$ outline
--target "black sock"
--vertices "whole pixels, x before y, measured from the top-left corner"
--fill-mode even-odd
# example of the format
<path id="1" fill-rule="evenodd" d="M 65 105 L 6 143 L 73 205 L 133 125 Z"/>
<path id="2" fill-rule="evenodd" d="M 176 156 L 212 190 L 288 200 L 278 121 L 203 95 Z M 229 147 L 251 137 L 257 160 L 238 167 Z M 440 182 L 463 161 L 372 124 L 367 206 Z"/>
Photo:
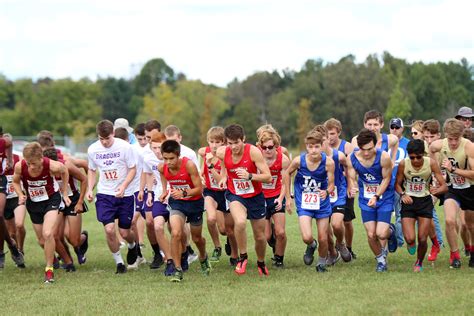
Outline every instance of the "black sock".
<path id="1" fill-rule="evenodd" d="M 189 253 L 190 254 L 194 254 L 195 253 L 192 247 L 190 246 L 192 245 L 188 245 L 186 248 Z"/>
<path id="2" fill-rule="evenodd" d="M 160 253 L 160 248 L 158 243 L 156 244 L 151 244 L 151 246 L 153 250 L 155 255 L 161 254 Z"/>
<path id="3" fill-rule="evenodd" d="M 275 261 L 279 262 L 283 262 L 284 256 L 275 255 L 275 257 L 274 255 Z"/>
<path id="4" fill-rule="evenodd" d="M 243 259 L 248 259 L 248 257 L 247 253 L 241 253 L 240 255 L 240 259 L 245 260 Z"/>
<path id="5" fill-rule="evenodd" d="M 348 247 L 347 245 L 347 249 L 350 251 L 348 252 L 352 252 L 352 247 Z"/>
<path id="6" fill-rule="evenodd" d="M 263 261 L 257 261 L 257 266 L 261 268 L 264 268 L 265 266 L 265 262 Z"/>

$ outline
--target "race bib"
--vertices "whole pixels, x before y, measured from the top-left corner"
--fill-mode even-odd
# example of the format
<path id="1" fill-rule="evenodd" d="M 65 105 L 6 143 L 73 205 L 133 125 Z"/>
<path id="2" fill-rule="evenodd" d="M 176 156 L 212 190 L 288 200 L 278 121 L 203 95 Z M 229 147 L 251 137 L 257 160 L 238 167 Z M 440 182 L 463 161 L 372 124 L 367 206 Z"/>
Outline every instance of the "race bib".
<path id="1" fill-rule="evenodd" d="M 14 189 L 13 182 L 13 175 L 7 175 L 7 189 L 6 187 L 7 193 L 7 198 L 13 198 L 18 197 Z"/>
<path id="2" fill-rule="evenodd" d="M 103 170 L 102 173 L 103 176 L 102 179 L 107 182 L 113 182 L 118 180 L 118 173 L 116 169 L 111 169 L 107 170 Z"/>
<path id="3" fill-rule="evenodd" d="M 233 179 L 233 182 L 235 190 L 236 195 L 241 195 L 254 193 L 254 188 L 251 180 L 241 179 Z"/>
<path id="4" fill-rule="evenodd" d="M 301 202 L 302 200 L 301 207 L 301 208 L 311 210 L 319 210 L 320 208 L 320 199 L 319 192 L 303 192 Z"/>
<path id="5" fill-rule="evenodd" d="M 210 182 L 210 185 L 212 189 L 222 189 L 219 186 L 217 181 L 212 174 L 213 173 L 209 171 L 208 173 Z"/>
<path id="6" fill-rule="evenodd" d="M 416 182 L 406 181 L 406 192 L 408 195 L 415 196 L 421 196 L 425 195 L 427 184 L 424 182 Z"/>
<path id="7" fill-rule="evenodd" d="M 187 184 L 183 185 L 172 185 L 172 188 L 175 190 L 189 190 L 192 188 Z"/>
<path id="8" fill-rule="evenodd" d="M 330 194 L 330 203 L 334 203 L 338 200 L 338 196 L 337 187 L 335 186 L 334 190 Z"/>
<path id="9" fill-rule="evenodd" d="M 451 174 L 451 181 L 453 188 L 458 189 L 465 189 L 470 187 L 470 183 L 466 181 L 466 178 L 462 176 L 460 176 L 456 174 Z"/>
<path id="10" fill-rule="evenodd" d="M 376 193 L 379 186 L 379 184 L 372 184 L 364 183 L 363 186 L 364 191 L 363 194 L 364 198 L 369 199 L 370 199 L 375 196 Z"/>
<path id="11" fill-rule="evenodd" d="M 272 181 L 269 183 L 262 183 L 262 188 L 265 189 L 275 189 L 276 187 L 278 177 L 279 176 L 275 175 L 273 176 L 272 177 Z"/>
<path id="12" fill-rule="evenodd" d="M 34 202 L 39 202 L 44 201 L 49 199 L 45 186 L 41 186 L 39 187 L 28 187 L 28 191 L 30 199 Z"/>

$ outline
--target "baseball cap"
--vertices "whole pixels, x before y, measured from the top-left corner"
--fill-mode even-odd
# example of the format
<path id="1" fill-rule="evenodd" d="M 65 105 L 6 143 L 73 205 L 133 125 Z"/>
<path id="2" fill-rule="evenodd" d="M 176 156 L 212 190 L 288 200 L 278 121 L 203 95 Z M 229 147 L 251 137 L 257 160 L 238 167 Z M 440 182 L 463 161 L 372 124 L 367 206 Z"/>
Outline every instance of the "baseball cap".
<path id="1" fill-rule="evenodd" d="M 461 107 L 458 111 L 458 113 L 456 117 L 454 118 L 458 119 L 460 117 L 466 117 L 470 118 L 474 117 L 474 115 L 472 109 L 469 107 Z"/>
<path id="2" fill-rule="evenodd" d="M 392 118 L 390 121 L 389 127 L 391 128 L 393 126 L 400 127 L 398 128 L 402 128 L 404 127 L 403 122 L 401 118 Z"/>
<path id="3" fill-rule="evenodd" d="M 133 130 L 134 129 L 130 127 L 129 124 L 128 120 L 124 118 L 119 118 L 114 121 L 114 129 L 119 128 L 125 128 L 130 134 Z"/>

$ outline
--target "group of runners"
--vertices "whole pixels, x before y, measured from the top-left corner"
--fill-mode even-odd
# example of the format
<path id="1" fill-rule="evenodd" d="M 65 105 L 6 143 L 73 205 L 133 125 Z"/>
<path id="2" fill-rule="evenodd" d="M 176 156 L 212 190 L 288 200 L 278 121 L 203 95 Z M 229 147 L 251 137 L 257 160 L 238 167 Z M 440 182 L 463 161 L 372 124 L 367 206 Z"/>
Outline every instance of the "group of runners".
<path id="1" fill-rule="evenodd" d="M 370 250 L 375 255 L 377 272 L 388 271 L 387 255 L 406 243 L 408 253 L 417 256 L 412 270 L 422 272 L 430 238 L 432 244 L 427 260 L 435 262 L 444 242 L 435 206 L 438 202 L 444 207 L 446 236 L 450 252 L 450 268 L 461 268 L 458 234 L 463 238 L 465 255 L 470 257 L 469 266 L 474 268 L 474 189 L 470 186 L 474 181 L 474 147 L 470 140 L 473 113 L 470 108 L 462 107 L 456 118 L 447 119 L 442 126 L 445 138 L 441 138 L 441 125 L 437 120 L 415 121 L 411 126 L 411 141 L 403 136 L 404 124 L 400 118 L 390 119 L 390 134 L 382 133 L 384 119 L 382 114 L 373 110 L 365 113 L 363 129 L 349 142 L 341 139 L 342 125 L 337 119 L 332 118 L 308 131 L 304 141 L 306 150 L 292 159 L 287 149 L 282 146 L 280 134 L 268 123 L 257 130 L 257 145 L 247 143 L 243 126 L 236 124 L 223 127 L 212 127 L 207 134 L 208 145 L 195 152 L 181 143 L 182 137 L 178 127 L 171 125 L 162 130 L 157 119 L 139 124 L 133 130 L 124 119 L 100 121 L 96 127 L 98 140 L 88 147 L 88 160 L 73 158 L 55 148 L 53 135 L 47 131 L 39 132 L 37 141 L 25 145 L 22 158 L 12 154 L 12 137 L 5 133 L 0 138 L 1 178 L 0 195 L 0 269 L 5 265 L 4 240 L 17 267 L 24 268 L 25 213 L 29 213 L 38 242 L 44 251 L 46 265 L 44 279 L 46 283 L 54 282 L 54 269 L 61 265 L 68 273 L 76 270 L 69 246 L 74 250 L 79 264 L 85 264 L 88 247 L 88 232 L 82 229 L 82 213 L 87 211 L 85 200 L 95 203 L 97 218 L 103 225 L 107 244 L 116 265 L 116 273 L 124 273 L 147 262 L 141 252 L 144 226 L 154 255 L 149 268 L 158 269 L 164 265 L 164 273 L 173 283 L 181 281 L 191 262 L 198 259 L 203 275 L 210 275 L 212 262 L 220 262 L 222 255 L 221 236 L 225 236 L 225 251 L 236 274 L 245 275 L 248 266 L 247 219 L 251 222 L 259 275 L 268 277 L 269 271 L 265 261 L 267 244 L 273 252 L 272 264 L 275 269 L 283 268 L 286 244 L 286 214 L 296 210 L 302 239 L 306 246 L 303 257 L 304 264 L 312 266 L 317 251 L 316 272 L 323 272 L 340 260 L 348 262 L 357 258 L 352 248 L 354 230 L 352 222 L 355 218 L 354 203 L 356 195 Z M 213 251 L 209 256 L 203 232 L 205 217 Z M 126 265 L 121 253 L 121 244 L 128 246 Z M 196 254 L 190 243 L 191 239 L 197 249 Z"/>

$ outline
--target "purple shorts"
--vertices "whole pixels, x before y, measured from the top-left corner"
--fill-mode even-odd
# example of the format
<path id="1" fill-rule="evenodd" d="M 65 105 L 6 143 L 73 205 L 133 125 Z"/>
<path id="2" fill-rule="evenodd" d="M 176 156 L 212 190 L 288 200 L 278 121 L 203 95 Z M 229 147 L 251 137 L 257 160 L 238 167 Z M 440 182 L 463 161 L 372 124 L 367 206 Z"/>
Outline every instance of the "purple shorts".
<path id="1" fill-rule="evenodd" d="M 148 193 L 146 190 L 144 193 L 143 200 L 141 201 L 138 200 L 138 194 L 139 192 L 138 191 L 134 193 L 135 205 L 135 212 L 139 212 L 144 219 L 146 218 L 145 212 L 150 212 L 152 211 L 152 207 L 147 206 L 146 202 L 148 197 Z M 153 200 L 154 198 L 154 192 L 151 192 L 152 198 Z"/>
<path id="2" fill-rule="evenodd" d="M 152 214 L 153 218 L 155 218 L 159 216 L 163 216 L 167 222 L 169 218 L 169 212 L 167 209 L 167 205 L 162 203 L 158 201 L 156 201 L 153 203 L 152 210 Z"/>
<path id="3" fill-rule="evenodd" d="M 129 229 L 131 226 L 134 210 L 134 196 L 129 196 L 121 198 L 118 198 L 114 196 L 102 194 L 97 194 L 96 197 L 96 202 L 95 202 L 98 221 L 102 223 L 104 226 L 110 223 L 112 223 L 118 218 L 118 226 L 123 229 Z"/>

